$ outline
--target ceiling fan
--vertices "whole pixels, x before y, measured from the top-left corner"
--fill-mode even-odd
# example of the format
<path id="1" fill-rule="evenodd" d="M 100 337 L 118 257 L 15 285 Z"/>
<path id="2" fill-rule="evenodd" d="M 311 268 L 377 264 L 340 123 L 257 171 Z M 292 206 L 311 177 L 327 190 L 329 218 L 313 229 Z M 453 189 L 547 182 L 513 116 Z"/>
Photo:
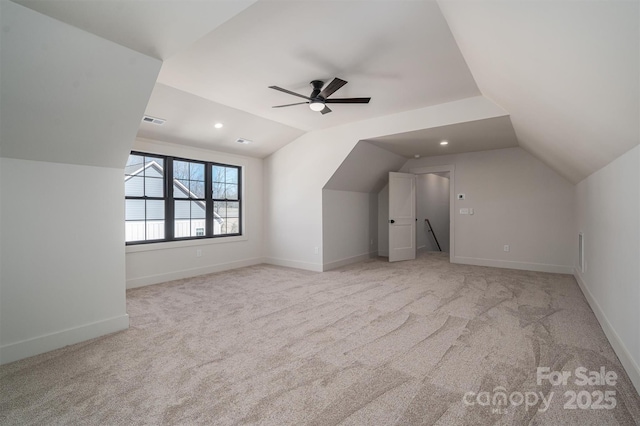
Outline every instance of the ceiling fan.
<path id="1" fill-rule="evenodd" d="M 337 98 L 329 99 L 330 96 L 348 82 L 338 78 L 334 78 L 323 90 L 324 82 L 319 80 L 310 81 L 313 88 L 313 90 L 310 96 L 306 96 L 275 86 L 269 86 L 269 88 L 302 98 L 308 101 L 283 105 L 273 106 L 273 108 L 279 108 L 305 104 L 309 104 L 310 109 L 314 111 L 326 114 L 332 111 L 326 104 L 336 103 L 345 104 L 364 104 L 369 103 L 371 97 L 361 98 Z"/>

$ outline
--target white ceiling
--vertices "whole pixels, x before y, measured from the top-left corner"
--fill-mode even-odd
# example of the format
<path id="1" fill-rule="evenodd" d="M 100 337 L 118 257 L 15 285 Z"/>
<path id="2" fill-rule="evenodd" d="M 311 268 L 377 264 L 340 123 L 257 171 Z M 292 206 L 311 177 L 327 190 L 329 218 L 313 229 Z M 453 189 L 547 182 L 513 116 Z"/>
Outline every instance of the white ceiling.
<path id="1" fill-rule="evenodd" d="M 139 137 L 192 146 L 200 148 L 218 150 L 231 153 L 262 158 L 270 154 L 303 134 L 303 131 L 214 102 L 193 95 L 157 82 L 146 109 L 148 115 L 158 118 L 168 119 L 164 125 L 158 125 L 142 122 L 138 133 Z M 235 141 L 240 138 L 252 141 L 249 145 L 240 144 Z M 223 123 L 223 128 L 217 129 L 213 126 L 217 123 Z"/>
<path id="2" fill-rule="evenodd" d="M 244 121 L 246 129 L 270 129 L 268 141 L 245 148 L 245 155 L 263 157 L 298 137 L 295 129 L 310 131 L 483 94 L 509 112 L 518 143 L 575 183 L 640 142 L 640 2 L 617 0 L 603 2 L 478 0 L 280 1 L 273 0 L 245 1 L 13 0 L 31 8 L 135 50 L 165 60 L 146 113 L 168 119 L 163 130 L 140 128 L 141 136 L 238 153 L 228 141 L 247 136 L 234 124 L 227 124 L 228 138 L 211 131 L 212 114 L 223 111 Z M 369 105 L 334 105 L 332 114 L 316 114 L 303 105 L 278 110 L 270 106 L 296 102 L 297 98 L 266 88 L 273 84 L 308 95 L 312 78 L 328 81 L 338 76 L 350 82 L 332 96 L 337 97 L 373 97 Z M 404 144 L 415 154 L 419 144 L 405 135 L 396 139 L 396 146 Z M 504 131 L 504 121 L 485 122 L 486 133 Z"/>
<path id="3" fill-rule="evenodd" d="M 412 158 L 416 155 L 423 157 L 431 156 L 457 154 L 467 152 L 506 148 L 519 146 L 509 116 L 499 117 L 456 124 L 385 136 L 365 140 L 375 145 L 406 158 Z M 449 142 L 446 146 L 439 145 L 442 140 Z"/>
<path id="4" fill-rule="evenodd" d="M 509 112 L 520 145 L 573 182 L 577 182 L 640 143 L 640 1 L 498 1 L 441 1 L 440 5 L 482 93 Z"/>
<path id="5" fill-rule="evenodd" d="M 211 1 L 141 0 L 11 0 L 17 3 L 64 22 L 149 56 L 164 60 L 193 43 L 216 27 L 255 2 L 256 0 Z"/>
<path id="6" fill-rule="evenodd" d="M 356 121 L 479 95 L 479 92 L 436 2 L 430 1 L 259 1 L 184 50 L 164 62 L 158 81 L 169 86 L 306 131 L 335 126 Z M 306 104 L 277 110 L 271 106 L 298 102 L 302 99 L 267 88 L 274 85 L 306 95 L 311 93 L 310 81 L 316 79 L 328 82 L 336 76 L 349 82 L 332 97 L 372 97 L 369 105 L 332 105 L 332 113 L 324 115 L 311 111 Z"/>

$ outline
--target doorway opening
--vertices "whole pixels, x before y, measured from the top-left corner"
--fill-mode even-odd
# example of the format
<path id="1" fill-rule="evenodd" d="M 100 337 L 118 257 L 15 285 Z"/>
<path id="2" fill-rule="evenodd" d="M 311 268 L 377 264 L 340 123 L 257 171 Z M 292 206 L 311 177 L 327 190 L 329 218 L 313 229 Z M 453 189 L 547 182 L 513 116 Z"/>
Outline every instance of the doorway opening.
<path id="1" fill-rule="evenodd" d="M 420 174 L 416 175 L 416 243 L 418 251 L 437 251 L 450 253 L 450 171 Z"/>
<path id="2" fill-rule="evenodd" d="M 455 225 L 455 200 L 454 196 L 455 182 L 455 165 L 450 165 L 411 168 L 408 173 L 389 172 L 389 183 L 380 193 L 378 198 L 379 222 L 378 234 L 379 238 L 379 256 L 389 256 L 389 261 L 408 260 L 415 258 L 419 246 L 424 250 L 432 249 L 437 250 L 437 245 L 428 227 L 425 218 L 429 220 L 443 253 L 447 253 L 451 263 L 455 257 L 454 235 Z M 423 204 L 423 199 L 429 199 L 421 189 L 422 196 L 418 196 L 416 185 L 423 180 L 439 181 L 438 199 L 435 203 L 441 205 L 438 212 L 431 213 L 429 209 L 419 208 L 417 204 Z M 448 211 L 448 223 L 445 219 L 441 220 L 442 215 L 446 216 Z M 407 227 L 411 222 L 413 230 Z M 431 177 L 420 177 L 423 175 L 431 175 Z M 398 221 L 399 216 L 402 220 Z"/>

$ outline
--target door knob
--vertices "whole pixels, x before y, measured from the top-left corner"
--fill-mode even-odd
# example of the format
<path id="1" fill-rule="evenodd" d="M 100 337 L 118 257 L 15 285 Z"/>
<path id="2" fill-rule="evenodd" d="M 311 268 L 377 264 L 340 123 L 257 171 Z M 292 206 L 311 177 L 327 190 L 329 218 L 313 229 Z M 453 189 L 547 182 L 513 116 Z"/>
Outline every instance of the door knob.
<path id="1" fill-rule="evenodd" d="M 389 222 L 392 224 L 395 223 L 395 220 L 391 219 Z"/>

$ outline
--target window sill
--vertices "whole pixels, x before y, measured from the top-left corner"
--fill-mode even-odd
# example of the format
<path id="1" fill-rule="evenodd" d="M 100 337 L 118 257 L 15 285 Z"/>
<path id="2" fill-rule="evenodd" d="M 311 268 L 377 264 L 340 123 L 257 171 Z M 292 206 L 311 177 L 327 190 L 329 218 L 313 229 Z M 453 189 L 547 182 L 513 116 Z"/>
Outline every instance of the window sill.
<path id="1" fill-rule="evenodd" d="M 172 241 L 168 242 L 148 243 L 136 245 L 129 245 L 125 246 L 125 253 L 133 253 L 151 251 L 173 249 L 188 247 L 209 245 L 218 244 L 246 241 L 249 239 L 245 234 L 241 236 L 211 238 L 207 238 L 194 240 Z"/>

